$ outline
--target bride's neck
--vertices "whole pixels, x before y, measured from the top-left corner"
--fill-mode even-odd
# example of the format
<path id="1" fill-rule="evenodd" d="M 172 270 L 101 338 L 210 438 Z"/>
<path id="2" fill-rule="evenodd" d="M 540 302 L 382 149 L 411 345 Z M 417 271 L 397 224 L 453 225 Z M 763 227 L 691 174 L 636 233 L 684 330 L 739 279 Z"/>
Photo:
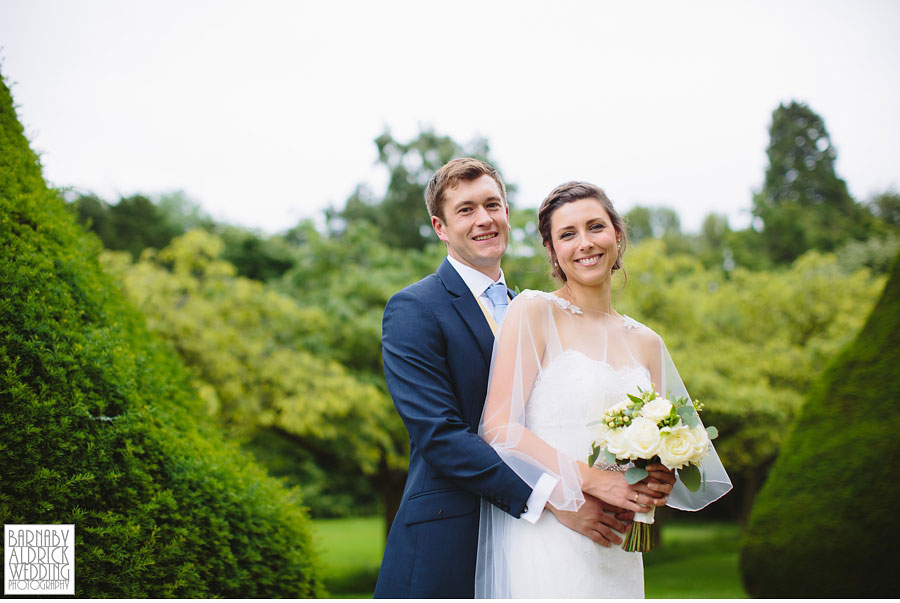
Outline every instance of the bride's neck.
<path id="1" fill-rule="evenodd" d="M 566 282 L 558 294 L 573 303 L 581 309 L 606 314 L 616 314 L 611 304 L 610 283 L 608 280 L 601 284 L 590 286 L 582 285 L 578 283 Z"/>

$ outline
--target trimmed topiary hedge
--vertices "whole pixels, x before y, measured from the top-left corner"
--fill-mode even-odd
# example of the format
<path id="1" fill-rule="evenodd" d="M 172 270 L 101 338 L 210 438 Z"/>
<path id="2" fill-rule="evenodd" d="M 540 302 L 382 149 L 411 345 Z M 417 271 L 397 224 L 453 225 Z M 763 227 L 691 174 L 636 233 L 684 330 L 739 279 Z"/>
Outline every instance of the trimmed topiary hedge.
<path id="1" fill-rule="evenodd" d="M 315 597 L 323 594 L 306 513 L 299 504 L 299 492 L 282 487 L 231 443 L 225 442 L 205 415 L 205 409 L 175 354 L 146 330 L 143 316 L 127 302 L 117 283 L 99 268 L 100 242 L 77 226 L 56 192 L 46 187 L 37 156 L 30 149 L 14 111 L 9 89 L 0 77 L 0 523 L 75 524 L 75 594 L 79 597 Z"/>
<path id="2" fill-rule="evenodd" d="M 743 536 L 740 565 L 746 590 L 755 597 L 895 597 L 900 590 L 897 538 L 900 533 L 898 462 L 900 458 L 900 295 L 900 261 L 898 257 L 881 298 L 858 336 L 834 361 L 809 391 L 808 399 L 756 502 Z"/>

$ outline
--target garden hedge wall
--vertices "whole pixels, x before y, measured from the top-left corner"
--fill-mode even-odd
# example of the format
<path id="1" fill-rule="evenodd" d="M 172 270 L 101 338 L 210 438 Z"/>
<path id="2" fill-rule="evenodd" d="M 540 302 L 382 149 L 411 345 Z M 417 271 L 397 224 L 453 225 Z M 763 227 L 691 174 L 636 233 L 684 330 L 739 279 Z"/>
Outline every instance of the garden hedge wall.
<path id="1" fill-rule="evenodd" d="M 33 153 L 17 119 L 8 87 L 0 76 L 0 524 L 75 524 L 75 594 L 79 597 L 310 597 L 323 595 L 307 514 L 299 504 L 299 493 L 276 482 L 215 430 L 176 355 L 147 331 L 143 316 L 127 302 L 117 283 L 99 268 L 100 242 L 76 225 L 57 192 L 46 187 L 38 157 Z"/>
<path id="2" fill-rule="evenodd" d="M 898 257 L 880 300 L 857 337 L 830 365 L 809 392 L 808 399 L 765 484 L 757 498 L 742 539 L 740 566 L 746 590 L 755 597 L 895 597 L 900 590 L 898 566 L 897 538 L 900 533 L 900 483 L 897 466 L 900 456 L 900 261 Z"/>

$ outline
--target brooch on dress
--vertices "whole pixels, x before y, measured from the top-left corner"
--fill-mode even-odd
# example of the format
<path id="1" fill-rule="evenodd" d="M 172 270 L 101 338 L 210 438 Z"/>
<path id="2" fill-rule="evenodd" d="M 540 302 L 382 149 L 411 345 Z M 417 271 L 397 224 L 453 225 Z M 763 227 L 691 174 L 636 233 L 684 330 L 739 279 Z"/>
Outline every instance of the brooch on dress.
<path id="1" fill-rule="evenodd" d="M 639 329 L 641 326 L 641 324 L 630 317 L 626 315 L 623 315 L 623 323 L 626 329 L 635 330 Z"/>

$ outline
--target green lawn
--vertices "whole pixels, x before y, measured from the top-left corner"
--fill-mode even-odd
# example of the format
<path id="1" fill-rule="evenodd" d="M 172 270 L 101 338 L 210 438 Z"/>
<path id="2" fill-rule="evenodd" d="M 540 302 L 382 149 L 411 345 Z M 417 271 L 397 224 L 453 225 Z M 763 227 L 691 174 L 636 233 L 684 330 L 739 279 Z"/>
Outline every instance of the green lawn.
<path id="1" fill-rule="evenodd" d="M 317 548 L 321 551 L 322 563 L 325 569 L 325 583 L 332 597 L 341 598 L 372 597 L 384 547 L 384 523 L 382 517 L 368 517 L 364 518 L 314 520 Z"/>
<path id="2" fill-rule="evenodd" d="M 747 596 L 741 585 L 738 569 L 738 548 L 740 525 L 721 522 L 692 522 L 667 520 L 662 531 L 662 541 L 658 549 L 644 556 L 646 597 L 651 598 L 743 598 Z M 343 598 L 371 597 L 379 567 L 384 544 L 384 531 L 382 518 L 367 518 L 314 520 L 319 549 L 322 553 L 326 584 L 332 596 Z"/>
<path id="3" fill-rule="evenodd" d="M 644 555 L 645 575 L 645 594 L 647 598 L 744 598 L 748 597 L 742 586 L 738 566 L 738 551 L 741 527 L 734 523 L 666 520 L 662 530 L 660 547 Z"/>

